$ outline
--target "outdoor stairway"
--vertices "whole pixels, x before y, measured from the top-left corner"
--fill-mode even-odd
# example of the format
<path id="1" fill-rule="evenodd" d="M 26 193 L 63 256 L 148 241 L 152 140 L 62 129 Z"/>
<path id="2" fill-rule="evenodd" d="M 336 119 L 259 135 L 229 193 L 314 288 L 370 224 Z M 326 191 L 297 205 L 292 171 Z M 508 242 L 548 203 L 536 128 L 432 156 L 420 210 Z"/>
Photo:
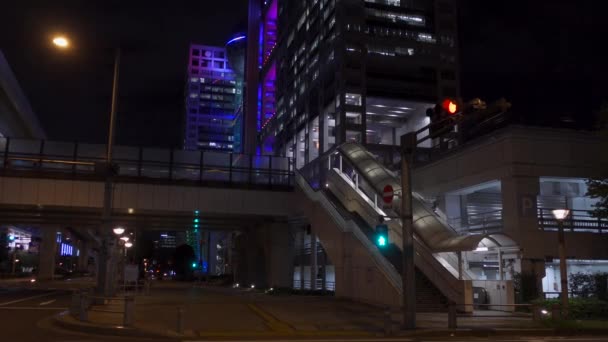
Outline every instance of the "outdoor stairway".
<path id="1" fill-rule="evenodd" d="M 443 312 L 447 311 L 447 299 L 417 267 L 416 270 L 416 308 L 418 312 Z M 375 230 L 366 223 L 357 213 L 348 211 L 335 196 L 334 194 L 329 191 L 322 190 L 325 195 L 336 207 L 343 216 L 353 220 L 371 241 L 375 241 Z M 390 242 L 386 248 L 380 250 L 381 254 L 389 261 L 400 275 L 402 274 L 402 252 L 395 243 Z"/>

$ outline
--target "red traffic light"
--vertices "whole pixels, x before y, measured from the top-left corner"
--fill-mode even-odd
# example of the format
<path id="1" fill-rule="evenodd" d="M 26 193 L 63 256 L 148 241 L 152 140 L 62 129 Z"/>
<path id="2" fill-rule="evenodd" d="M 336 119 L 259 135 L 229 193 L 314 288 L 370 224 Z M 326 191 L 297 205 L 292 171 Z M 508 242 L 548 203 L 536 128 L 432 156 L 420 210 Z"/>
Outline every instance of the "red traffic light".
<path id="1" fill-rule="evenodd" d="M 458 107 L 459 107 L 457 103 L 451 99 L 448 98 L 444 100 L 441 105 L 444 110 L 451 115 L 453 115 L 457 113 L 459 109 Z"/>

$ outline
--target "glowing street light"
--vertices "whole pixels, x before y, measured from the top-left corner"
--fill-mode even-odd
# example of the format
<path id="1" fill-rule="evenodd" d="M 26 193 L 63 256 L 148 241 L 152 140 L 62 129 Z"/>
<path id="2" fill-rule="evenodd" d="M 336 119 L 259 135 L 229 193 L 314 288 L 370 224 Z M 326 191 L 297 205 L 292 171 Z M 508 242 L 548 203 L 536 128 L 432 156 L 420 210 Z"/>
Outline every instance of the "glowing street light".
<path id="1" fill-rule="evenodd" d="M 124 236 L 120 238 L 121 240 L 125 241 L 125 243 L 129 241 L 130 238 L 126 236 Z"/>
<path id="2" fill-rule="evenodd" d="M 127 248 L 129 248 L 133 246 L 133 243 L 129 242 L 126 242 L 124 246 Z"/>
<path id="3" fill-rule="evenodd" d="M 566 258 L 565 239 L 563 226 L 563 222 L 568 216 L 571 210 L 565 209 L 556 209 L 552 211 L 552 213 L 557 221 L 558 225 L 558 249 L 560 261 L 560 274 L 561 292 L 562 314 L 563 318 L 567 318 L 568 308 L 568 294 L 567 271 Z"/>
<path id="4" fill-rule="evenodd" d="M 556 209 L 552 211 L 552 213 L 557 220 L 562 221 L 569 215 L 570 210 L 566 209 Z"/>
<path id="5" fill-rule="evenodd" d="M 62 49 L 68 48 L 70 44 L 68 39 L 66 37 L 62 36 L 55 36 L 52 41 L 54 45 Z"/>
<path id="6" fill-rule="evenodd" d="M 121 227 L 117 227 L 113 229 L 114 234 L 119 235 L 123 234 L 125 231 L 125 229 Z"/>

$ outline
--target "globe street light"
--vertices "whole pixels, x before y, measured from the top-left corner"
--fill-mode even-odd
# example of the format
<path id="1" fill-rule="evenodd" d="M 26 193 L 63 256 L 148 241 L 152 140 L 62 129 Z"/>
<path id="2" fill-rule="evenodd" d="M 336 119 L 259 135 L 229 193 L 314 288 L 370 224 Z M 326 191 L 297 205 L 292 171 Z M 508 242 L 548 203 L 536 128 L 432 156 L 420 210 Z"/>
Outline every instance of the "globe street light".
<path id="1" fill-rule="evenodd" d="M 567 318 L 568 308 L 568 294 L 567 271 L 566 258 L 565 239 L 563 226 L 563 222 L 568 216 L 571 210 L 565 209 L 556 209 L 552 211 L 552 213 L 557 221 L 558 225 L 558 249 L 560 261 L 560 270 L 561 296 L 562 312 L 563 318 Z"/>
<path id="2" fill-rule="evenodd" d="M 122 235 L 125 231 L 125 229 L 121 227 L 117 227 L 113 229 L 114 234 L 118 235 Z"/>
<path id="3" fill-rule="evenodd" d="M 129 248 L 133 246 L 133 243 L 129 242 L 126 242 L 125 245 L 126 248 Z"/>
<path id="4" fill-rule="evenodd" d="M 128 243 L 128 242 L 130 238 L 126 236 L 124 236 L 120 238 L 122 240 L 126 242 L 124 243 Z"/>

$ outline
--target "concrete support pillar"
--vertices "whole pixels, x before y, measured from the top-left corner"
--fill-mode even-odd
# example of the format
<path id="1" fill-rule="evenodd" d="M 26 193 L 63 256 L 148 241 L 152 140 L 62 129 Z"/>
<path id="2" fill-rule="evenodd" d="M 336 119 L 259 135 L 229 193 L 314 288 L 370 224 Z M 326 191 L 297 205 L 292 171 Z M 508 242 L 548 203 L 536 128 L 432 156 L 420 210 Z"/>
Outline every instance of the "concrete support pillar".
<path id="1" fill-rule="evenodd" d="M 266 257 L 265 262 L 267 271 L 265 281 L 268 287 L 291 287 L 293 282 L 293 267 L 292 263 L 293 259 L 293 243 L 290 238 L 290 228 L 287 222 L 273 222 L 265 225 L 263 230 L 264 242 L 264 253 Z"/>
<path id="2" fill-rule="evenodd" d="M 311 290 L 315 290 L 317 289 L 316 282 L 318 270 L 317 263 L 317 238 L 315 234 L 311 232 L 310 238 L 311 240 L 311 252 L 310 261 L 311 267 L 310 271 L 311 275 Z"/>
<path id="3" fill-rule="evenodd" d="M 522 300 L 530 300 L 536 298 L 542 294 L 542 280 L 545 276 L 545 263 L 544 259 L 535 259 L 523 258 L 521 262 L 522 290 L 522 294 L 525 298 Z"/>
<path id="4" fill-rule="evenodd" d="M 84 242 L 80 244 L 79 249 L 79 253 L 77 267 L 78 271 L 82 272 L 86 272 L 88 269 L 88 260 L 89 254 L 90 244 L 86 242 Z"/>
<path id="5" fill-rule="evenodd" d="M 538 231 L 537 204 L 537 197 L 540 192 L 540 185 L 538 177 L 504 177 L 501 181 L 502 204 L 503 208 L 502 213 L 504 232 L 516 241 L 523 250 L 534 250 L 538 242 L 524 238 L 530 234 Z M 530 246 L 525 246 L 527 240 L 530 242 Z"/>
<path id="6" fill-rule="evenodd" d="M 42 235 L 42 239 L 40 247 L 39 256 L 38 279 L 42 280 L 46 280 L 53 279 L 54 274 L 55 270 L 55 259 L 57 251 L 57 233 L 57 228 L 52 226 L 41 227 Z"/>
<path id="7" fill-rule="evenodd" d="M 503 254 L 502 250 L 499 249 L 498 252 L 498 256 L 499 274 L 499 280 L 503 281 L 504 280 L 504 276 L 503 259 Z"/>

